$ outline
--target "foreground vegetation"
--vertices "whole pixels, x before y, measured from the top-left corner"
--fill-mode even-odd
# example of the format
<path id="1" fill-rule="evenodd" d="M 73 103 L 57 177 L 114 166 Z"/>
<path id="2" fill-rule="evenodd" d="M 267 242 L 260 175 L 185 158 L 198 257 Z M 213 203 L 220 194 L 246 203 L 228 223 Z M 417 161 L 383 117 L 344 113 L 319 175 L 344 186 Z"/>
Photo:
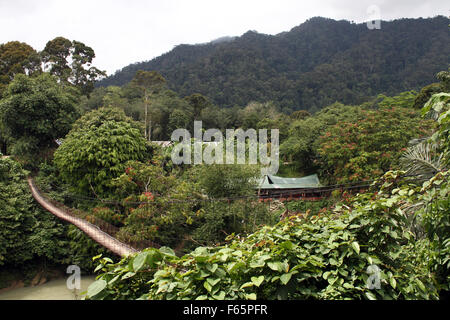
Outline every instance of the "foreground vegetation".
<path id="1" fill-rule="evenodd" d="M 201 247 L 182 257 L 177 257 L 170 248 L 147 249 L 137 255 L 115 264 L 106 258 L 101 259 L 97 268 L 101 273 L 96 282 L 89 287 L 88 297 L 94 299 L 280 299 L 437 299 L 439 290 L 448 289 L 449 238 L 444 229 L 434 232 L 413 220 L 424 220 L 430 229 L 448 223 L 449 201 L 448 173 L 440 174 L 422 186 L 400 180 L 397 172 L 389 172 L 379 181 L 381 188 L 375 193 L 369 193 L 355 197 L 350 203 L 338 205 L 334 210 L 313 216 L 296 215 L 284 220 L 273 227 L 265 227 L 244 239 L 231 236 L 227 245 L 218 247 Z M 374 272 L 371 268 L 380 268 L 380 287 L 370 291 L 367 284 Z M 421 208 L 412 208 L 423 200 Z M 430 238 L 421 236 L 421 232 L 428 234 Z"/>
<path id="2" fill-rule="evenodd" d="M 267 226 L 244 238 L 232 235 L 228 238 L 229 244 L 213 247 L 199 247 L 189 254 L 178 258 L 170 248 L 148 249 L 114 264 L 109 258 L 100 259 L 98 280 L 89 287 L 86 297 L 95 299 L 273 299 L 439 299 L 439 294 L 449 289 L 450 246 L 449 229 L 450 195 L 449 170 L 441 170 L 423 183 L 424 171 L 410 163 L 416 172 L 413 176 L 403 177 L 407 173 L 389 171 L 379 180 L 374 183 L 371 191 L 337 204 L 333 210 L 326 210 L 316 215 L 294 215 L 271 227 Z M 436 118 L 439 125 L 430 142 L 435 145 L 444 166 L 449 165 L 450 94 L 437 94 L 427 103 L 423 112 Z"/>

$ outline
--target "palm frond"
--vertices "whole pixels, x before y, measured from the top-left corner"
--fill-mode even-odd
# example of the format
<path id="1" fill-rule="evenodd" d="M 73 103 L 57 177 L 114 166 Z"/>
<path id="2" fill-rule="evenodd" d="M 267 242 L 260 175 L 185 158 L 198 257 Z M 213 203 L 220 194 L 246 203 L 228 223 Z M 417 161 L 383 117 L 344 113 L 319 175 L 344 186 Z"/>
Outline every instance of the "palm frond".
<path id="1" fill-rule="evenodd" d="M 416 175 L 420 178 L 430 178 L 439 172 L 445 169 L 443 159 L 443 154 L 438 151 L 436 145 L 424 141 L 411 147 L 409 147 L 402 157 L 401 162 L 404 170 L 410 175 Z"/>

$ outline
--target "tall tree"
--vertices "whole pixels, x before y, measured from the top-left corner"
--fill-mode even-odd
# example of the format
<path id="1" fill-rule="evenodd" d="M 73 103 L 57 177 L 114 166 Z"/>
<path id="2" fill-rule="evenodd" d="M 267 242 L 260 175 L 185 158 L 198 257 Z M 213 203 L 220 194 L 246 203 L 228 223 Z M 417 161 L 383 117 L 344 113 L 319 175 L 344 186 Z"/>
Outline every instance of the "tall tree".
<path id="1" fill-rule="evenodd" d="M 67 133 L 78 116 L 76 109 L 76 105 L 78 101 L 76 90 L 64 89 L 59 85 L 54 77 L 45 73 L 36 77 L 28 77 L 19 73 L 9 85 L 4 97 L 0 103 L 0 121 L 5 134 L 12 145 L 11 153 L 26 158 L 35 159 L 36 155 L 41 153 L 52 146 L 56 146 L 55 139 L 61 138 Z"/>
<path id="2" fill-rule="evenodd" d="M 192 107 L 193 111 L 194 119 L 196 120 L 200 120 L 200 117 L 202 112 L 205 108 L 210 107 L 212 106 L 211 102 L 204 96 L 201 94 L 196 93 L 191 95 L 184 98 L 189 104 Z"/>
<path id="3" fill-rule="evenodd" d="M 106 75 L 106 72 L 100 70 L 92 65 L 92 61 L 95 57 L 95 53 L 92 48 L 82 43 L 77 41 L 72 41 L 73 48 L 72 61 L 72 82 L 78 87 L 82 90 L 82 93 L 87 95 L 94 90 L 94 83 L 98 78 Z"/>
<path id="4" fill-rule="evenodd" d="M 71 41 L 62 37 L 57 37 L 47 43 L 45 48 L 41 53 L 42 59 L 45 65 L 45 69 L 48 69 L 50 73 L 58 77 L 63 82 L 69 82 L 78 87 L 84 95 L 88 95 L 93 91 L 95 81 L 106 75 L 106 72 L 100 70 L 92 65 L 92 62 L 95 57 L 95 53 L 92 48 L 79 41 Z"/>
<path id="5" fill-rule="evenodd" d="M 48 41 L 44 49 L 41 53 L 42 59 L 45 65 L 44 68 L 54 75 L 58 77 L 62 81 L 68 81 L 71 74 L 71 69 L 69 65 L 68 59 L 71 54 L 72 45 L 72 41 L 62 37 L 58 37 L 50 41 Z"/>
<path id="6" fill-rule="evenodd" d="M 152 125 L 151 118 L 148 122 L 148 111 L 150 100 L 150 96 L 160 91 L 166 85 L 166 81 L 163 76 L 159 73 L 155 71 L 146 71 L 138 70 L 132 82 L 132 84 L 139 87 L 143 90 L 144 101 L 145 111 L 145 138 L 151 141 L 151 135 Z"/>
<path id="7" fill-rule="evenodd" d="M 30 75 L 41 71 L 41 61 L 39 55 L 32 47 L 25 43 L 16 41 L 12 41 L 1 45 L 0 46 L 0 94 L 4 90 L 9 83 L 13 80 L 15 75 L 19 73 Z"/>

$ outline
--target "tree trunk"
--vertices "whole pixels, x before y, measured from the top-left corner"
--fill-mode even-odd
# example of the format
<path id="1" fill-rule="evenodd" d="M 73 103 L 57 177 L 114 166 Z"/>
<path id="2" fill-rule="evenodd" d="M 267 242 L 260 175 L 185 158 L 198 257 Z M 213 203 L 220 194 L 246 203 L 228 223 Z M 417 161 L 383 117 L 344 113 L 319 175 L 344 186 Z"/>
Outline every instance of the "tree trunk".
<path id="1" fill-rule="evenodd" d="M 151 141 L 151 137 L 152 123 L 151 118 L 149 122 L 148 137 L 148 141 Z"/>
<path id="2" fill-rule="evenodd" d="M 144 128 L 145 135 L 145 139 L 147 139 L 147 126 L 148 110 L 148 97 L 146 93 L 145 94 L 145 130 Z"/>

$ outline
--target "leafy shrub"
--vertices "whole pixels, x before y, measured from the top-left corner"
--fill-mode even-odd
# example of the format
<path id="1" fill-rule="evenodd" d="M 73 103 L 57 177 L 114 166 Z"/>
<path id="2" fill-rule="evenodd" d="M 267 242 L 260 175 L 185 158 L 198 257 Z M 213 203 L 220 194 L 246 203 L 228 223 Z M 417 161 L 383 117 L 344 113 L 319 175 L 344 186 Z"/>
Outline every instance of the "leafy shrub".
<path id="1" fill-rule="evenodd" d="M 44 258 L 54 262 L 59 261 L 63 258 L 66 251 L 64 247 L 64 226 L 53 216 L 44 212 L 34 200 L 30 192 L 26 179 L 27 172 L 23 170 L 20 164 L 10 158 L 0 158 L 0 265 L 6 264 L 16 266 L 22 265 L 36 258 Z"/>
<path id="2" fill-rule="evenodd" d="M 255 194 L 255 188 L 260 174 L 260 170 L 257 166 L 247 165 L 229 165 L 216 164 L 212 165 L 204 165 L 200 167 L 196 173 L 196 177 L 200 187 L 210 198 L 229 198 L 246 196 Z"/>
<path id="3" fill-rule="evenodd" d="M 117 178 L 125 169 L 125 163 L 130 160 L 142 160 L 146 157 L 148 149 L 140 130 L 140 126 L 127 118 L 121 110 L 102 108 L 85 115 L 77 121 L 63 143 L 55 152 L 54 162 L 58 168 L 62 178 L 69 183 L 79 192 L 85 194 L 93 193 L 106 197 L 110 195 L 112 186 L 112 179 Z"/>
<path id="4" fill-rule="evenodd" d="M 97 269 L 103 272 L 87 292 L 89 299 L 275 299 L 438 299 L 437 285 L 429 264 L 428 241 L 416 239 L 410 229 L 410 220 L 402 208 L 414 206 L 419 197 L 427 193 L 428 189 L 402 183 L 398 184 L 398 173 L 388 172 L 380 182 L 382 186 L 378 192 L 356 196 L 349 206 L 339 205 L 331 212 L 307 218 L 294 216 L 284 220 L 272 227 L 266 226 L 245 239 L 231 236 L 229 245 L 214 247 L 201 247 L 182 257 L 176 257 L 172 250 L 167 248 L 145 250 L 116 264 L 102 258 Z M 375 270 L 381 285 L 369 289 Z"/>
<path id="5" fill-rule="evenodd" d="M 226 236 L 232 233 L 241 234 L 247 234 L 254 231 L 263 224 L 274 224 L 279 216 L 270 212 L 265 204 L 258 203 L 257 199 L 231 201 L 212 199 L 207 196 L 225 197 L 228 192 L 235 196 L 245 196 L 251 193 L 255 194 L 253 187 L 256 170 L 246 170 L 248 166 L 208 166 L 186 170 L 181 178 L 165 172 L 158 157 L 154 157 L 151 162 L 145 163 L 134 161 L 127 162 L 125 171 L 119 178 L 112 180 L 115 190 L 114 194 L 121 201 L 124 219 L 118 237 L 124 241 L 133 241 L 152 240 L 159 243 L 185 250 L 189 250 L 200 244 L 204 245 L 218 243 L 222 243 Z M 105 220 L 110 219 L 116 215 L 111 212 L 105 216 Z M 218 180 L 214 185 L 214 177 Z"/>

